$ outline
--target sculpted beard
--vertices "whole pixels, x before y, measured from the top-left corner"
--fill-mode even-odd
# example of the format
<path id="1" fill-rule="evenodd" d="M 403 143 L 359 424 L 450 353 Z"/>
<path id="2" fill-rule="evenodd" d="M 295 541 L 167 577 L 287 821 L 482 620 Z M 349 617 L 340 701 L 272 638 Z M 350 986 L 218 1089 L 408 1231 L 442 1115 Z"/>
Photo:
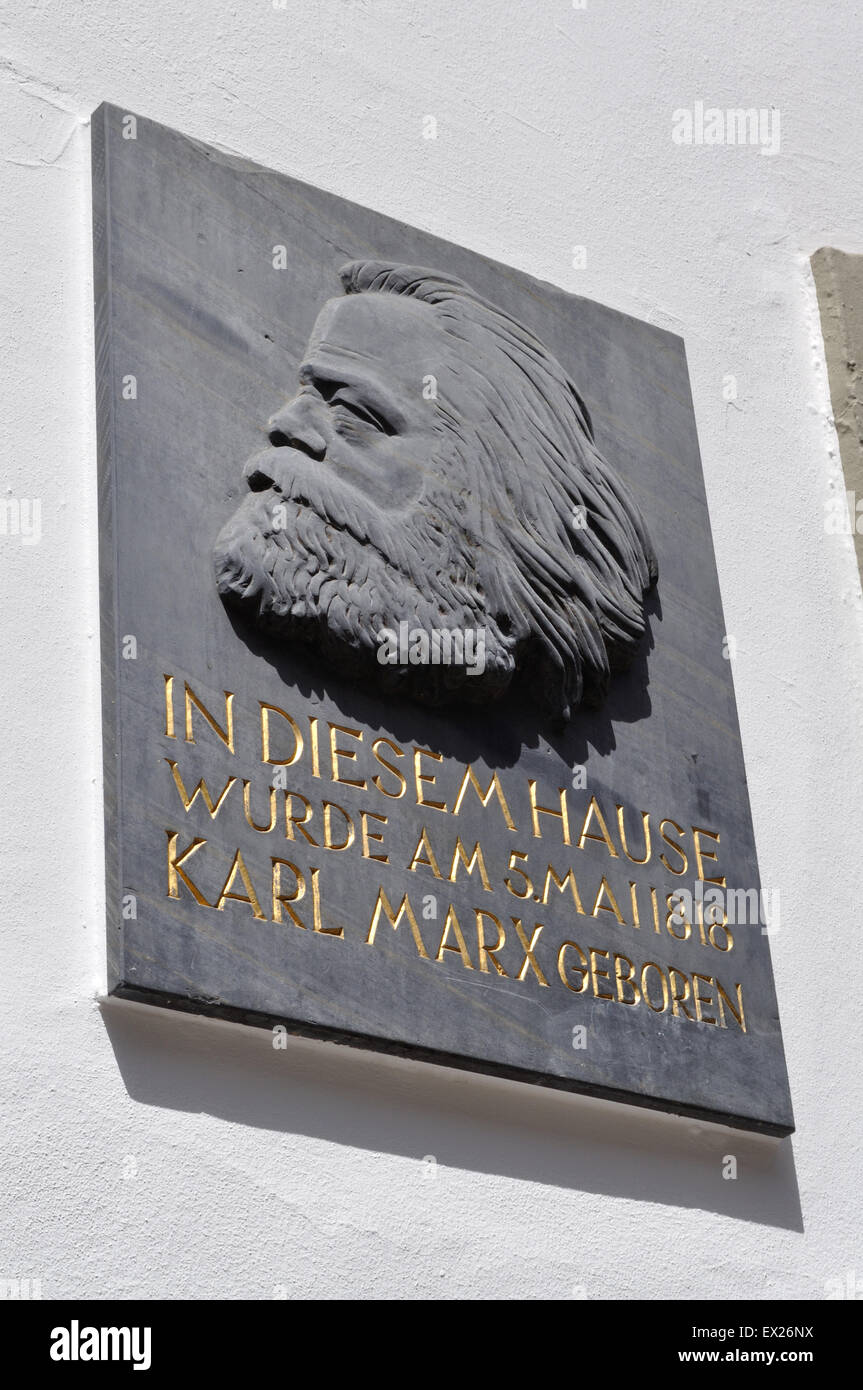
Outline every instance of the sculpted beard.
<path id="1" fill-rule="evenodd" d="M 215 552 L 216 581 L 222 598 L 249 621 L 277 637 L 316 646 L 336 669 L 347 675 L 376 681 L 388 693 L 403 693 L 419 701 L 440 704 L 452 699 L 485 701 L 507 688 L 515 669 L 512 634 L 505 635 L 488 609 L 486 593 L 478 577 L 468 535 L 429 498 L 421 498 L 410 516 L 388 514 L 369 504 L 360 493 L 322 475 L 296 477 L 286 491 L 273 488 L 250 493 L 219 534 Z M 465 665 L 388 666 L 378 662 L 379 634 L 404 622 L 427 633 L 442 628 L 485 631 L 485 669 L 469 675 Z"/>

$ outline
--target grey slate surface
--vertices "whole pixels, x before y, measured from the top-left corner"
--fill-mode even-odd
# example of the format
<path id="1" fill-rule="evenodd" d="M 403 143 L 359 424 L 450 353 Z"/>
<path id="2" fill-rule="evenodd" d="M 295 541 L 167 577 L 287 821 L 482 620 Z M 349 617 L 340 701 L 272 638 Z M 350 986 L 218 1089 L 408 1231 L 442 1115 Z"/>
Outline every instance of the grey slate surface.
<path id="1" fill-rule="evenodd" d="M 109 984 L 120 995 L 378 1048 L 784 1135 L 793 1123 L 767 939 L 757 926 L 738 926 L 730 953 L 653 930 L 647 885 L 664 894 L 694 881 L 664 872 L 655 857 L 642 869 L 596 843 L 566 849 L 556 822 L 545 816 L 541 840 L 532 835 L 526 784 L 536 778 L 545 806 L 566 786 L 574 831 L 595 794 L 617 843 L 614 806 L 621 803 L 636 847 L 642 811 L 650 811 L 655 839 L 661 818 L 720 831 L 719 867 L 732 887 L 758 888 L 759 879 L 733 689 L 683 344 L 679 338 L 387 218 L 138 118 L 136 140 L 122 138 L 122 111 L 103 105 L 93 119 Z M 560 358 L 588 403 L 601 450 L 629 485 L 647 521 L 661 569 L 642 652 L 597 712 L 582 712 L 564 732 L 541 728 L 516 702 L 488 711 L 431 710 L 382 698 L 334 677 L 306 651 L 285 651 L 233 623 L 215 591 L 212 542 L 242 494 L 241 464 L 259 446 L 267 419 L 290 392 L 311 326 L 323 301 L 338 293 L 337 267 L 360 255 L 414 262 L 451 271 L 530 326 Z M 748 1029 L 711 1027 L 566 990 L 555 967 L 556 949 L 565 941 L 718 978 L 729 991 L 742 981 Z M 261 700 L 286 709 L 308 734 L 310 716 L 320 721 L 322 776 L 314 777 L 308 752 L 287 774 L 287 786 L 312 801 L 317 840 L 323 799 L 343 805 L 357 825 L 355 845 L 339 852 L 251 830 L 242 814 L 241 778 L 251 781 L 253 813 L 263 822 L 271 770 L 261 768 L 257 713 Z M 387 775 L 368 756 L 376 737 L 441 753 L 427 796 L 451 801 L 469 761 L 483 786 L 497 769 L 519 831 L 471 794 L 458 817 L 417 806 L 411 791 L 399 800 L 332 782 L 326 765 L 327 721 L 363 730 L 361 763 L 344 763 L 345 776 Z M 240 847 L 267 916 L 271 857 L 319 869 L 323 923 L 343 938 L 254 918 L 248 905 L 229 901 L 219 912 L 166 892 L 166 830 L 208 843 L 185 867 L 213 903 Z M 502 956 L 509 978 L 465 969 L 458 955 L 434 962 L 448 903 L 453 904 L 477 965 L 472 908 L 545 925 L 536 950 L 550 984 L 515 979 L 522 957 L 510 932 Z M 534 881 L 573 867 L 587 914 L 605 874 L 627 919 L 581 915 L 554 889 L 548 906 L 517 899 L 501 886 L 512 850 L 525 852 Z M 446 876 L 457 837 L 484 850 L 494 893 L 461 872 L 454 884 L 406 867 L 424 825 Z M 182 682 L 221 719 L 226 691 L 234 692 L 236 751 L 232 756 L 196 713 L 194 746 L 183 740 Z M 384 918 L 373 946 L 366 939 L 379 886 L 394 906 L 409 893 L 431 960 L 421 960 L 405 920 L 394 933 Z M 187 788 L 239 779 L 215 820 L 198 801 L 185 813 L 166 762 L 175 759 Z M 359 808 L 386 816 L 386 867 L 360 854 Z M 174 675 L 177 738 L 165 737 L 164 674 Z M 638 884 L 641 927 L 631 926 L 628 881 Z M 587 764 L 587 789 L 572 790 L 573 765 Z M 273 270 L 272 248 L 287 245 L 288 269 Z M 423 897 L 437 897 L 437 921 L 422 918 Z M 137 380 L 137 399 L 123 400 L 122 378 Z M 136 637 L 136 659 L 122 658 L 123 637 Z M 134 895 L 136 916 L 123 919 L 123 895 Z M 573 1048 L 573 1028 L 584 1025 L 588 1046 Z M 311 923 L 310 892 L 296 910 Z"/>

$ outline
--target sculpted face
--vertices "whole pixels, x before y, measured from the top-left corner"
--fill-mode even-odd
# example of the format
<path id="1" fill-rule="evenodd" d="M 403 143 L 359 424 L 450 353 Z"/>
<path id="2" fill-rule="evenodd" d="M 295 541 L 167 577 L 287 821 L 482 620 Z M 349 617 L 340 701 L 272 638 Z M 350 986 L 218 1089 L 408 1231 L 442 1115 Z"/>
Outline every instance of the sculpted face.
<path id="1" fill-rule="evenodd" d="M 327 302 L 318 318 L 298 373 L 297 393 L 268 421 L 268 446 L 249 459 L 243 472 L 250 492 L 217 538 L 214 563 L 220 595 L 244 620 L 280 641 L 310 643 L 337 670 L 427 703 L 485 702 L 501 693 L 522 669 L 536 682 L 537 703 L 567 718 L 583 696 L 603 690 L 611 665 L 620 663 L 642 632 L 641 596 L 656 568 L 630 496 L 594 451 L 584 408 L 560 366 L 532 335 L 459 282 L 416 268 L 356 262 L 342 270 L 348 296 Z M 428 643 L 381 661 L 383 633 L 461 634 L 442 661 L 429 660 Z"/>
<path id="2" fill-rule="evenodd" d="M 435 437 L 435 414 L 421 394 L 423 377 L 439 367 L 445 348 L 444 336 L 434 323 L 428 306 L 392 296 L 359 296 L 327 302 L 316 323 L 298 376 L 299 392 L 269 420 L 270 448 L 248 462 L 245 473 L 254 490 L 269 487 L 294 496 L 297 478 L 320 479 L 322 475 L 344 488 L 346 506 L 355 505 L 361 514 L 369 504 L 391 513 L 408 511 L 420 496 L 432 456 Z"/>
<path id="3" fill-rule="evenodd" d="M 216 570 L 221 595 L 267 631 L 323 647 L 331 663 L 345 673 L 375 676 L 391 689 L 411 685 L 402 672 L 381 667 L 379 634 L 407 619 L 413 627 L 477 627 L 483 623 L 475 577 L 461 554 L 459 541 L 437 516 L 433 497 L 448 490 L 435 402 L 423 396 L 423 380 L 439 374 L 449 355 L 448 342 L 427 304 L 391 295 L 364 295 L 328 302 L 318 318 L 298 374 L 299 390 L 268 422 L 269 447 L 249 459 L 243 471 L 251 493 L 221 533 L 216 546 Z M 464 680 L 464 666 L 431 673 L 418 697 L 435 700 L 443 687 Z"/>

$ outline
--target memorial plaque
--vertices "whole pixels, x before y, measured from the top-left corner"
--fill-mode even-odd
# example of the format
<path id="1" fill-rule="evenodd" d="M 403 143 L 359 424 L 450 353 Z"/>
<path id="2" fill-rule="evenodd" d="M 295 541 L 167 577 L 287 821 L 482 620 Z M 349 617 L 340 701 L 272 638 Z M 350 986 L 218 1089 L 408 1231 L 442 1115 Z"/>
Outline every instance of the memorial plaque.
<path id="1" fill-rule="evenodd" d="M 421 231 L 106 105 L 93 121 L 109 986 L 115 995 L 274 1029 L 274 1044 L 296 1032 L 784 1135 L 794 1128 L 767 939 L 779 924 L 778 898 L 760 887 L 732 681 L 733 643 L 725 632 L 682 340 Z"/>

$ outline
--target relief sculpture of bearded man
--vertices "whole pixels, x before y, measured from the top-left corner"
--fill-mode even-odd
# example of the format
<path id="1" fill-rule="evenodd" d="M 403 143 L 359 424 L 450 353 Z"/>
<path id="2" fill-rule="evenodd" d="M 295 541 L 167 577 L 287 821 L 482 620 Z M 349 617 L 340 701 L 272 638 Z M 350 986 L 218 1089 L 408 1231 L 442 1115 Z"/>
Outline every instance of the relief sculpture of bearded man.
<path id="1" fill-rule="evenodd" d="M 219 593 L 242 618 L 281 643 L 309 643 L 334 670 L 426 704 L 490 703 L 517 682 L 544 715 L 569 720 L 581 703 L 598 704 L 606 692 L 611 673 L 627 665 L 645 629 L 643 597 L 656 578 L 656 562 L 647 532 L 630 492 L 597 451 L 587 409 L 559 362 L 528 329 L 454 277 L 421 267 L 356 260 L 340 270 L 345 295 L 324 304 L 299 371 L 299 391 L 269 420 L 269 445 L 244 466 L 249 493 L 217 538 L 215 562 Z M 483 663 L 464 656 L 435 664 L 381 657 L 382 634 L 406 631 L 482 633 Z"/>

